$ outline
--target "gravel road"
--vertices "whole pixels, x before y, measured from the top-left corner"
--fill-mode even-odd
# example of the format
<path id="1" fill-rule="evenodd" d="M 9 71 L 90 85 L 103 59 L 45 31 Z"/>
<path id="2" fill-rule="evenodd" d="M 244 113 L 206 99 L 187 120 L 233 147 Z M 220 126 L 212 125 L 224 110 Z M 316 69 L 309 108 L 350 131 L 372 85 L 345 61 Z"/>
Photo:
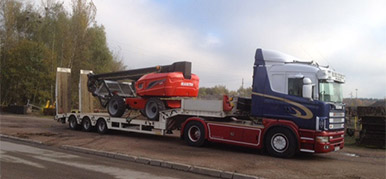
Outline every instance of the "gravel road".
<path id="1" fill-rule="evenodd" d="M 267 178 L 375 178 L 386 178 L 386 152 L 382 149 L 373 149 L 350 146 L 346 146 L 343 150 L 336 152 L 324 154 L 301 154 L 289 159 L 283 159 L 271 157 L 261 151 L 251 149 L 220 144 L 208 144 L 204 147 L 198 148 L 187 146 L 184 141 L 179 139 L 178 130 L 175 134 L 168 136 L 159 136 L 122 132 L 111 132 L 106 135 L 100 135 L 94 132 L 90 132 L 74 131 L 69 129 L 67 124 L 62 124 L 55 121 L 51 118 L 43 117 L 37 117 L 25 115 L 14 115 L 2 114 L 0 117 L 0 133 L 8 135 L 40 141 L 48 145 L 58 146 L 65 145 L 71 145 L 132 155 L 193 165 L 247 174 Z"/>

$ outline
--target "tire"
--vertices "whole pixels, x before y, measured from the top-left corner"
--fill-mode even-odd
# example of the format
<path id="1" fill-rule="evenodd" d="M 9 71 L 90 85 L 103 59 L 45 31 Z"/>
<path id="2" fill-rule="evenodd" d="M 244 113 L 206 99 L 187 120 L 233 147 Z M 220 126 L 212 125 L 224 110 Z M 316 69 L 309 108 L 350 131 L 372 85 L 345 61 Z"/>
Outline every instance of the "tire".
<path id="1" fill-rule="evenodd" d="M 297 149 L 297 143 L 295 137 L 295 136 L 292 131 L 286 128 L 282 128 L 278 127 L 280 128 L 274 128 L 268 131 L 265 138 L 265 143 L 266 149 L 270 155 L 274 156 L 275 157 L 285 158 L 289 158 L 293 156 L 296 153 Z"/>
<path id="2" fill-rule="evenodd" d="M 198 147 L 200 147 L 204 145 L 206 141 L 205 136 L 206 132 L 204 127 L 203 124 L 197 121 L 190 121 L 184 128 L 184 138 L 188 145 Z"/>
<path id="3" fill-rule="evenodd" d="M 97 122 L 96 126 L 97 130 L 98 133 L 102 134 L 106 134 L 108 131 L 107 125 L 104 119 L 99 119 Z"/>
<path id="4" fill-rule="evenodd" d="M 71 115 L 68 120 L 69 126 L 70 129 L 74 130 L 78 130 L 82 127 L 77 123 L 77 120 L 75 116 Z"/>
<path id="5" fill-rule="evenodd" d="M 82 119 L 82 123 L 81 127 L 82 125 L 82 130 L 86 132 L 90 132 L 92 129 L 93 128 L 91 124 L 91 120 L 87 117 L 85 117 Z"/>
<path id="6" fill-rule="evenodd" d="M 115 95 L 109 100 L 108 106 L 107 104 L 107 109 L 110 116 L 115 117 L 121 117 L 124 113 L 126 109 L 126 105 L 124 100 L 123 97 Z"/>
<path id="7" fill-rule="evenodd" d="M 147 102 L 145 106 L 144 112 L 145 112 L 146 117 L 150 120 L 154 120 L 154 121 L 159 119 L 159 112 L 165 109 L 165 104 L 160 99 L 156 98 L 150 98 Z"/>

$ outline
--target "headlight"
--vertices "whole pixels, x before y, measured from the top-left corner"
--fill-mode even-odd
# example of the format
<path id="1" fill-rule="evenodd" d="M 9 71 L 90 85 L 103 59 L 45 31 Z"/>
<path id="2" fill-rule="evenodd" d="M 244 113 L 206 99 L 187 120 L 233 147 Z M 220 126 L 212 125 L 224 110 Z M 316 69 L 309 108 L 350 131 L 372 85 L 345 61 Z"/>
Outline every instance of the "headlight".
<path id="1" fill-rule="evenodd" d="M 328 143 L 329 141 L 329 140 L 328 136 L 317 136 L 316 139 L 317 142 L 322 143 Z"/>

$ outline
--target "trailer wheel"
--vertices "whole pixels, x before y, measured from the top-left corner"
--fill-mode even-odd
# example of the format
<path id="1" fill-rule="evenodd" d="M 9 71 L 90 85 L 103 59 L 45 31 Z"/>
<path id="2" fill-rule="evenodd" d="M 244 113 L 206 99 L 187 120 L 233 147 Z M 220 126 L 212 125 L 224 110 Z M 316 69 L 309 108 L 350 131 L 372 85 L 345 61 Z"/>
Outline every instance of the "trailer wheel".
<path id="1" fill-rule="evenodd" d="M 297 149 L 297 145 L 296 140 L 294 135 L 289 129 L 285 128 L 274 128 L 270 130 L 269 130 L 267 134 L 266 133 L 265 144 L 266 148 L 269 154 L 276 157 L 287 158 L 291 157 L 295 154 Z"/>
<path id="2" fill-rule="evenodd" d="M 124 113 L 126 109 L 126 105 L 124 100 L 123 97 L 115 95 L 114 96 L 113 95 L 109 101 L 107 108 L 110 115 L 110 116 L 115 117 L 121 117 Z"/>
<path id="3" fill-rule="evenodd" d="M 186 141 L 188 145 L 193 146 L 199 147 L 204 145 L 205 141 L 205 129 L 202 123 L 201 123 L 197 121 L 192 121 L 187 124 L 184 129 L 184 138 Z"/>
<path id="4" fill-rule="evenodd" d="M 159 118 L 159 113 L 160 111 L 165 109 L 165 104 L 160 99 L 156 98 L 150 98 L 147 102 L 145 108 L 145 113 L 147 118 L 151 120 L 158 120 Z"/>
<path id="5" fill-rule="evenodd" d="M 71 115 L 68 120 L 69 126 L 70 129 L 74 130 L 78 130 L 82 127 L 77 123 L 77 120 L 75 116 Z"/>
<path id="6" fill-rule="evenodd" d="M 108 131 L 107 125 L 104 119 L 99 119 L 97 122 L 96 127 L 97 125 L 97 132 L 101 134 L 106 134 Z"/>
<path id="7" fill-rule="evenodd" d="M 91 120 L 87 117 L 84 117 L 82 120 L 82 130 L 86 132 L 88 132 L 92 130 Z"/>

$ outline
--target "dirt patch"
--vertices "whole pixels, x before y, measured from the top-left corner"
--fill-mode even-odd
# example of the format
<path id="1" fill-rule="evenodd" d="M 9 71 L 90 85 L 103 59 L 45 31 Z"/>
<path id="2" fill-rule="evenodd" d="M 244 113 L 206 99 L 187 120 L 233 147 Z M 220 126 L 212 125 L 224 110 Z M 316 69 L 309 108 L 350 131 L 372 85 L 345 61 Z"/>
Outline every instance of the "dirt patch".
<path id="1" fill-rule="evenodd" d="M 46 137 L 53 136 L 58 135 L 58 134 L 47 132 L 42 132 L 38 133 L 18 133 L 15 135 L 20 136 L 48 136 Z"/>
<path id="2" fill-rule="evenodd" d="M 21 126 L 10 125 L 6 127 L 13 128 L 21 128 Z"/>
<path id="3" fill-rule="evenodd" d="M 267 178 L 375 178 L 385 178 L 386 175 L 385 171 L 386 157 L 385 150 L 381 149 L 371 149 L 353 146 L 347 146 L 341 151 L 324 154 L 300 154 L 291 159 L 285 159 L 275 158 L 267 155 L 262 151 L 241 147 L 219 144 L 208 143 L 205 147 L 198 148 L 187 146 L 184 141 L 179 139 L 178 131 L 170 136 L 158 136 L 125 132 L 111 132 L 107 135 L 100 135 L 94 132 L 90 132 L 74 131 L 69 129 L 67 124 L 62 124 L 50 119 L 17 115 L 0 115 L 1 119 L 0 130 L 1 133 L 41 141 L 49 145 L 71 145 L 127 154 L 177 162 L 249 174 Z"/>

